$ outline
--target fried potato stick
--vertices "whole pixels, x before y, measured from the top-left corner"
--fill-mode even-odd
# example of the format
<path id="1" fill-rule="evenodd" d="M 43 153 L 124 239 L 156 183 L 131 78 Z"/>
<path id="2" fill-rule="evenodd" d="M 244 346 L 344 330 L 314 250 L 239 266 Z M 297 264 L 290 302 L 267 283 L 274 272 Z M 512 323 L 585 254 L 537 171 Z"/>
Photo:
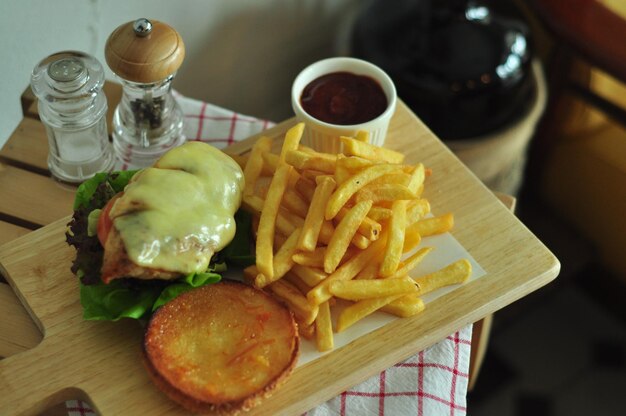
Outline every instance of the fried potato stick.
<path id="1" fill-rule="evenodd" d="M 319 305 L 317 317 L 315 321 L 316 344 L 318 351 L 322 352 L 332 350 L 334 347 L 334 340 L 332 328 L 332 324 L 329 301 L 327 301 Z"/>
<path id="2" fill-rule="evenodd" d="M 397 152 L 393 150 L 377 146 L 357 140 L 353 138 L 342 136 L 340 139 L 343 145 L 345 155 L 351 155 L 358 156 L 369 159 L 381 159 L 387 162 L 396 164 L 404 162 L 404 154 Z"/>
<path id="3" fill-rule="evenodd" d="M 329 286 L 329 290 L 332 295 L 347 300 L 357 301 L 374 298 L 398 295 L 406 295 L 418 292 L 418 286 L 411 278 L 405 277 L 399 278 L 377 279 L 359 280 L 337 281 L 332 282 Z"/>
<path id="4" fill-rule="evenodd" d="M 423 164 L 419 163 L 416 167 L 411 176 L 408 187 L 412 193 L 418 193 L 419 188 L 423 185 L 425 178 L 425 169 Z"/>
<path id="5" fill-rule="evenodd" d="M 385 184 L 380 184 L 376 186 L 366 187 L 357 192 L 356 197 L 356 202 L 360 202 L 364 200 L 370 200 L 376 203 L 380 201 L 412 200 L 417 198 L 417 195 L 409 190 L 409 188 L 403 185 L 394 183 L 387 183 Z"/>
<path id="6" fill-rule="evenodd" d="M 424 247 L 417 251 L 404 261 L 402 262 L 400 266 L 394 274 L 389 277 L 391 278 L 397 278 L 408 275 L 408 273 L 416 267 L 433 248 L 431 247 Z"/>
<path id="7" fill-rule="evenodd" d="M 425 309 L 425 304 L 418 294 L 410 294 L 401 297 L 389 303 L 381 308 L 381 311 L 400 317 L 410 317 L 418 314 Z"/>
<path id="8" fill-rule="evenodd" d="M 318 246 L 314 251 L 308 252 L 298 252 L 293 255 L 293 259 L 295 263 L 304 266 L 314 267 L 321 268 L 324 266 L 324 258 L 326 251 L 326 247 L 322 246 Z"/>
<path id="9" fill-rule="evenodd" d="M 412 224 L 407 228 L 407 232 L 416 232 L 423 237 L 444 233 L 450 231 L 454 225 L 454 219 L 453 214 L 447 213 L 440 216 L 422 219 Z"/>
<path id="10" fill-rule="evenodd" d="M 269 152 L 272 144 L 272 140 L 265 136 L 261 136 L 254 144 L 251 151 L 250 156 L 246 164 L 243 172 L 245 181 L 244 196 L 248 196 L 253 195 L 258 177 L 260 176 L 263 166 L 263 153 Z"/>
<path id="11" fill-rule="evenodd" d="M 288 165 L 283 165 L 278 168 L 275 175 L 272 179 L 261 214 L 257 233 L 256 250 L 256 260 L 258 271 L 271 280 L 274 276 L 273 263 L 273 244 L 275 229 L 275 224 L 278 213 L 281 200 L 286 188 L 290 172 L 294 168 Z"/>
<path id="12" fill-rule="evenodd" d="M 381 297 L 359 301 L 345 308 L 339 315 L 337 321 L 337 332 L 341 332 L 353 325 L 360 320 L 369 315 L 393 301 L 405 295 L 395 295 L 393 296 Z"/>
<path id="13" fill-rule="evenodd" d="M 352 176 L 347 180 L 339 185 L 330 198 L 325 213 L 325 218 L 329 220 L 333 219 L 339 211 L 353 195 L 366 185 L 375 179 L 386 174 L 398 170 L 397 166 L 386 164 L 379 165 L 373 165 Z"/>
<path id="14" fill-rule="evenodd" d="M 298 123 L 287 131 L 285 137 L 279 158 L 280 162 L 284 162 L 286 157 L 287 153 L 292 150 L 297 150 L 302 136 L 304 131 L 305 125 L 303 122 Z"/>
<path id="15" fill-rule="evenodd" d="M 368 131 L 362 130 L 358 130 L 354 138 L 356 140 L 361 142 L 368 143 L 370 142 L 370 134 Z"/>
<path id="16" fill-rule="evenodd" d="M 398 267 L 402 255 L 405 237 L 406 221 L 406 210 L 407 200 L 398 200 L 393 202 L 392 209 L 392 216 L 390 220 L 389 231 L 389 236 L 387 245 L 385 249 L 385 256 L 383 259 L 380 269 L 380 275 L 383 277 L 388 277 L 395 273 Z"/>
<path id="17" fill-rule="evenodd" d="M 337 156 L 319 153 L 317 154 L 313 154 L 298 150 L 291 150 L 286 153 L 285 162 L 300 170 L 313 169 L 324 172 L 328 174 L 334 174 Z"/>
<path id="18" fill-rule="evenodd" d="M 357 254 L 338 268 L 330 275 L 307 293 L 308 300 L 313 304 L 318 305 L 328 300 L 332 297 L 328 287 L 332 281 L 341 280 L 349 280 L 355 277 L 378 252 L 385 246 L 387 238 L 384 232 L 379 239 L 375 241 L 366 249 Z"/>
<path id="19" fill-rule="evenodd" d="M 419 294 L 423 295 L 446 286 L 464 283 L 470 278 L 472 271 L 471 263 L 466 259 L 460 259 L 437 271 L 414 279 L 419 288 Z"/>
<path id="20" fill-rule="evenodd" d="M 298 244 L 299 250 L 313 251 L 316 247 L 319 236 L 324 220 L 324 214 L 326 205 L 328 200 L 332 194 L 336 184 L 334 179 L 330 176 L 325 175 L 320 177 L 317 181 L 317 185 L 306 217 L 304 221 L 303 229 Z"/>
<path id="21" fill-rule="evenodd" d="M 382 228 L 381 224 L 367 217 L 365 217 L 361 223 L 358 228 L 358 232 L 366 238 L 373 241 L 377 239 Z M 344 207 L 337 213 L 336 219 L 342 220 L 349 210 L 348 208 Z M 370 210 L 374 207 L 370 207 Z"/>
<path id="22" fill-rule="evenodd" d="M 292 267 L 291 272 L 297 276 L 310 287 L 314 287 L 328 277 L 326 273 L 319 269 L 313 267 L 309 267 L 296 264 Z"/>
<path id="23" fill-rule="evenodd" d="M 324 259 L 324 271 L 330 274 L 336 269 L 344 255 L 350 243 L 370 209 L 372 205 L 372 201 L 363 201 L 354 206 L 347 212 L 338 225 L 328 244 Z"/>
<path id="24" fill-rule="evenodd" d="M 293 267 L 294 263 L 292 257 L 295 252 L 301 229 L 298 229 L 287 238 L 276 253 L 273 259 L 273 274 L 271 278 L 262 273 L 257 276 L 255 280 L 255 286 L 262 288 L 280 279 Z"/>
<path id="25" fill-rule="evenodd" d="M 269 285 L 268 287 L 270 291 L 285 302 L 291 311 L 293 311 L 297 318 L 307 325 L 312 325 L 318 315 L 318 307 L 310 304 L 306 298 L 295 285 L 283 279 L 281 279 Z"/>

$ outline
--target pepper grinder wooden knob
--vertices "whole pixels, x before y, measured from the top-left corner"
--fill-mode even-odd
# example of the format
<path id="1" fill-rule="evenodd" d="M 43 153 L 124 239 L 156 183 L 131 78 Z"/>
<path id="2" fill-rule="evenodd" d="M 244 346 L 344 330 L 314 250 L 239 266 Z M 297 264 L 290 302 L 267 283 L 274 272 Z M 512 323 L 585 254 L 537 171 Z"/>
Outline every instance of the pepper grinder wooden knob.
<path id="1" fill-rule="evenodd" d="M 139 83 L 154 83 L 165 79 L 174 74 L 183 62 L 185 51 L 183 40 L 179 33 L 170 26 L 160 21 L 143 18 L 123 24 L 113 31 L 105 44 L 105 58 L 108 65 L 115 74 L 126 80 Z"/>

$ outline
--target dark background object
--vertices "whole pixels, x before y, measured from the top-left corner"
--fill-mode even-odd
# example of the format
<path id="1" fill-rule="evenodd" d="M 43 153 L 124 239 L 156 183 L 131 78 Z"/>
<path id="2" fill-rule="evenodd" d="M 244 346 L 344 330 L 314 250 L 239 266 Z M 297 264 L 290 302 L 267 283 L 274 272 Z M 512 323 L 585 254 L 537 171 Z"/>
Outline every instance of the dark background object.
<path id="1" fill-rule="evenodd" d="M 391 3 L 381 0 L 375 0 L 365 7 L 356 19 L 351 38 L 351 51 L 353 55 L 378 65 L 390 75 L 396 85 L 399 97 L 443 140 L 454 140 L 477 137 L 494 131 L 522 117 L 532 102 L 534 95 L 534 82 L 530 66 L 532 55 L 529 29 L 521 15 L 510 1 L 489 2 L 461 1 L 401 0 Z"/>

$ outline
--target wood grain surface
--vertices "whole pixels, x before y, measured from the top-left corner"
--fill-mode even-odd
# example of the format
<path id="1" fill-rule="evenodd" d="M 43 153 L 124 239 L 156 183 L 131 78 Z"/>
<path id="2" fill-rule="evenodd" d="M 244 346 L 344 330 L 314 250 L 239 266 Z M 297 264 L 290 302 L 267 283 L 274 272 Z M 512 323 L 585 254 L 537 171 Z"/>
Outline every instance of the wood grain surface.
<path id="1" fill-rule="evenodd" d="M 72 211 L 75 188 L 53 181 L 49 177 L 4 164 L 0 162 L 0 175 L 2 179 L 0 183 L 0 195 L 4 196 L 0 199 L 0 213 L 23 220 L 36 225 L 44 225 L 65 216 Z"/>
<path id="2" fill-rule="evenodd" d="M 7 317 L 11 319 L 0 319 L 0 333 L 4 335 L 0 338 L 0 357 L 7 357 L 35 347 L 42 340 L 42 334 L 37 327 L 8 284 L 0 284 L 0 316 Z M 4 336 L 6 334 L 10 334 L 10 336 Z"/>
<path id="3" fill-rule="evenodd" d="M 4 146 L 0 150 L 0 156 L 5 162 L 26 165 L 32 170 L 47 174 L 48 170 L 47 162 L 48 148 L 46 134 L 44 125 L 37 119 L 30 117 L 25 117 L 19 124 Z"/>
<path id="4" fill-rule="evenodd" d="M 8 242 L 16 238 L 26 234 L 31 231 L 30 229 L 16 225 L 0 220 L 0 245 Z"/>
<path id="5" fill-rule="evenodd" d="M 285 385 L 250 414 L 255 415 L 299 414 L 442 339 L 465 325 L 472 323 L 545 285 L 557 276 L 560 266 L 556 258 L 401 102 L 390 126 L 386 146 L 404 152 L 409 163 L 423 162 L 433 170 L 425 192 L 435 214 L 451 211 L 455 214 L 454 235 L 487 272 L 486 276 L 471 282 L 429 304 L 423 313 L 413 318 L 399 319 L 349 344 L 297 369 Z M 186 414 L 183 410 L 159 393 L 149 380 L 139 361 L 143 333 L 140 325 L 134 321 L 106 322 L 83 321 L 79 300 L 77 279 L 68 271 L 74 251 L 64 243 L 66 217 L 0 247 L 0 271 L 14 288 L 43 334 L 43 340 L 35 347 L 0 361 L 0 412 L 21 415 L 37 414 L 62 400 L 79 398 L 88 401 L 101 415 L 136 414 L 165 415 Z M 279 139 L 295 121 L 287 120 L 262 134 Z M 248 152 L 256 136 L 232 146 L 228 152 L 240 154 Z M 48 218 L 40 212 L 31 220 L 42 222 Z M 56 197 L 46 192 L 40 201 Z"/>
<path id="6" fill-rule="evenodd" d="M 159 82 L 176 73 L 184 59 L 185 51 L 183 39 L 177 31 L 165 23 L 155 20 L 151 20 L 153 30 L 146 36 L 137 36 L 133 28 L 133 21 L 124 24 L 115 29 L 108 38 L 105 47 L 105 59 L 110 69 L 116 74 L 125 80 L 141 83 L 148 83 Z"/>

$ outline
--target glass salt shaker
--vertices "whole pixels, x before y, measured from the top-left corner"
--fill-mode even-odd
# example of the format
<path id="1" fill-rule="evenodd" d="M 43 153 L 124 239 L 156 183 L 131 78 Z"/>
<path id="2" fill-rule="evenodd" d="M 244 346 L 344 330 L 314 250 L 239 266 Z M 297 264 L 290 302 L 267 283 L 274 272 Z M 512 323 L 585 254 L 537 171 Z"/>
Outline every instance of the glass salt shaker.
<path id="1" fill-rule="evenodd" d="M 102 66 L 93 56 L 77 51 L 62 51 L 49 56 L 41 61 L 34 69 L 31 76 L 31 87 L 38 100 L 38 110 L 40 118 L 46 129 L 49 145 L 48 166 L 53 177 L 61 181 L 71 183 L 79 183 L 91 177 L 98 172 L 110 171 L 115 163 L 108 137 L 106 123 L 107 101 L 102 89 L 104 82 L 104 71 Z"/>
<path id="2" fill-rule="evenodd" d="M 114 113 L 113 124 L 113 149 L 118 159 L 128 166 L 135 167 L 149 166 L 164 153 L 168 150 L 183 143 L 185 139 L 183 132 L 183 114 L 171 91 L 171 85 L 175 75 L 184 58 L 185 50 L 181 36 L 171 27 L 161 22 L 142 18 L 122 25 L 115 29 L 109 37 L 105 47 L 105 58 L 112 71 L 120 78 L 123 88 L 122 98 Z"/>

